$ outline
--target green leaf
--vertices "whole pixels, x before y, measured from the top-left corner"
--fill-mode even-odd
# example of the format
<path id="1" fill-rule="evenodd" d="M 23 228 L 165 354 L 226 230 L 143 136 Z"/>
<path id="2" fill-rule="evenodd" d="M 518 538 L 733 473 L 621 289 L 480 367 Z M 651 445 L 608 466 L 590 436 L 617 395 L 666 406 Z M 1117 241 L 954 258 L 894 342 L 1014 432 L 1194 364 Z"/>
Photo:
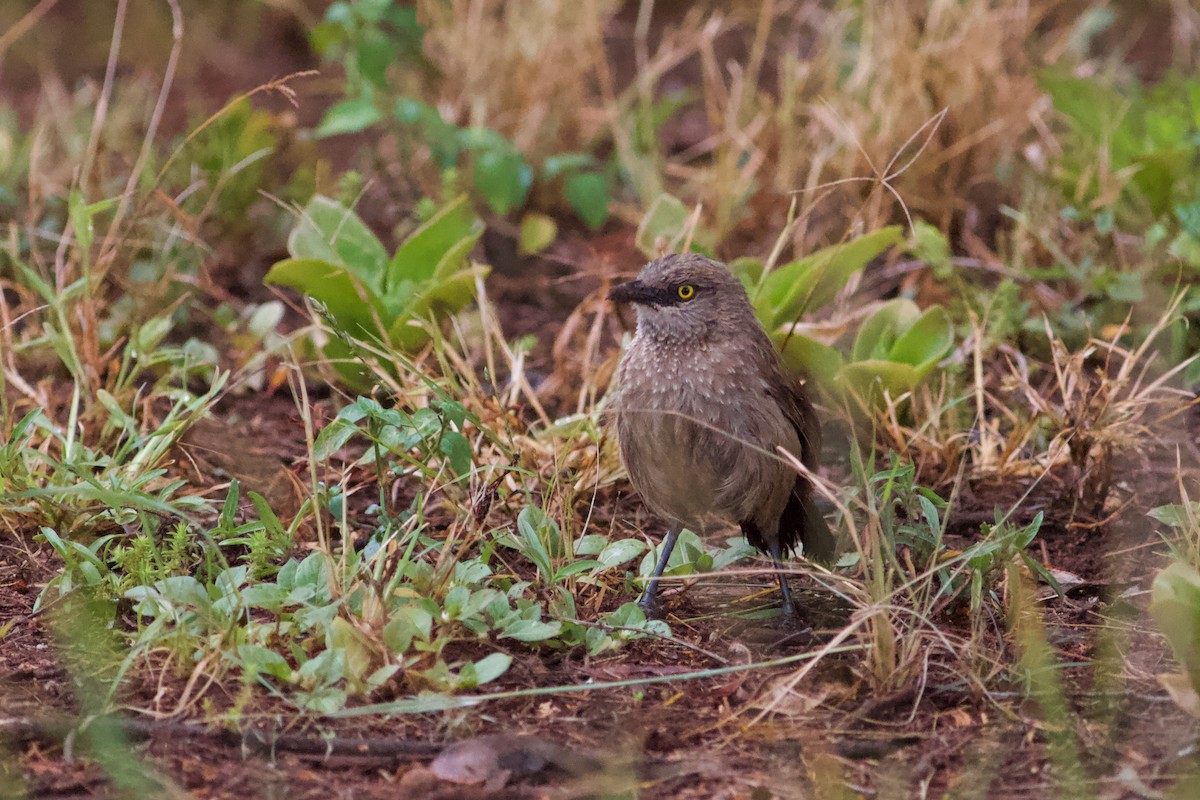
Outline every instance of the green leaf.
<path id="1" fill-rule="evenodd" d="M 504 628 L 499 638 L 509 638 L 524 642 L 535 642 L 542 641 L 552 638 L 560 633 L 562 627 L 561 622 L 556 621 L 548 622 L 530 619 L 519 619 Z"/>
<path id="2" fill-rule="evenodd" d="M 283 680 L 290 679 L 292 671 L 290 666 L 285 658 L 277 652 L 261 646 L 249 644 L 242 644 L 237 647 L 237 654 L 242 666 L 247 672 L 254 673 L 262 672 Z"/>
<path id="3" fill-rule="evenodd" d="M 110 198 L 90 204 L 85 203 L 83 195 L 77 189 L 70 193 L 68 201 L 68 217 L 80 250 L 85 251 L 89 249 L 94 239 L 94 217 L 115 205 L 119 198 Z"/>
<path id="4" fill-rule="evenodd" d="M 554 242 L 557 234 L 557 225 L 553 218 L 538 212 L 528 212 L 521 217 L 518 241 L 518 254 L 523 255 L 534 255 L 544 250 Z"/>
<path id="5" fill-rule="evenodd" d="M 635 240 L 638 248 L 649 258 L 657 258 L 659 254 L 659 244 L 664 245 L 667 252 L 671 252 L 682 242 L 690 215 L 688 208 L 677 198 L 668 194 L 661 194 L 652 202 L 639 225 Z"/>
<path id="6" fill-rule="evenodd" d="M 325 306 L 336 325 L 351 335 L 361 339 L 379 339 L 380 333 L 371 311 L 383 316 L 384 309 L 381 302 L 371 290 L 343 266 L 318 259 L 302 258 L 285 260 L 275 264 L 264 279 L 265 284 L 285 286 L 299 290 Z"/>
<path id="7" fill-rule="evenodd" d="M 146 354 L 154 351 L 172 328 L 172 321 L 169 315 L 165 315 L 149 319 L 139 327 L 134 337 L 135 348 L 141 353 Z"/>
<path id="8" fill-rule="evenodd" d="M 558 539 L 557 525 L 541 509 L 534 506 L 527 506 L 518 513 L 517 525 L 520 536 L 521 552 L 536 565 L 546 580 L 554 573 L 547 542 Z"/>
<path id="9" fill-rule="evenodd" d="M 521 155 L 514 153 L 506 153 L 495 150 L 484 150 L 474 160 L 472 171 L 474 184 L 493 211 L 502 216 L 524 203 L 532 183 L 532 171 Z"/>
<path id="10" fill-rule="evenodd" d="M 762 283 L 761 291 L 752 297 L 760 318 L 768 329 L 800 319 L 806 311 L 821 307 L 831 301 L 855 273 L 861 271 L 874 258 L 904 240 L 901 226 L 889 226 L 864 235 L 849 242 L 831 246 L 772 270 Z"/>
<path id="11" fill-rule="evenodd" d="M 386 72 L 389 65 L 395 61 L 395 49 L 389 37 L 379 29 L 370 28 L 363 31 L 362 36 L 356 47 L 356 59 L 359 72 L 378 89 L 386 89 L 388 85 Z"/>
<path id="12" fill-rule="evenodd" d="M 82 193 L 77 190 L 70 191 L 68 203 L 68 216 L 72 229 L 80 250 L 85 251 L 90 249 L 94 236 L 93 217 L 84 201 Z"/>
<path id="13" fill-rule="evenodd" d="M 396 251 L 387 267 L 386 287 L 393 287 L 405 280 L 419 282 L 431 278 L 448 252 L 470 237 L 478 238 L 483 229 L 483 225 L 468 203 L 466 195 L 459 197 L 441 209 L 423 225 L 406 238 Z"/>
<path id="14" fill-rule="evenodd" d="M 419 321 L 434 319 L 447 312 L 458 310 L 475 298 L 476 276 L 487 276 L 487 267 L 474 266 L 428 286 L 422 293 L 411 300 L 403 315 L 396 318 L 389 329 L 390 340 L 395 346 L 408 350 L 416 350 L 428 340 L 428 334 Z"/>
<path id="15" fill-rule="evenodd" d="M 772 334 L 771 338 L 780 352 L 782 360 L 789 371 L 805 374 L 812 377 L 825 386 L 832 386 L 844 360 L 837 350 L 802 334 L 782 330 Z"/>
<path id="16" fill-rule="evenodd" d="M 1163 632 L 1177 661 L 1182 665 L 1194 689 L 1200 692 L 1200 572 L 1184 562 L 1177 561 L 1171 564 L 1156 576 L 1152 585 L 1152 598 L 1149 610 L 1155 622 Z"/>
<path id="17" fill-rule="evenodd" d="M 496 652 L 474 662 L 476 685 L 486 684 L 495 680 L 505 673 L 511 664 L 512 657 L 506 653 Z"/>
<path id="18" fill-rule="evenodd" d="M 1200 519 L 1200 503 L 1193 501 L 1187 505 L 1181 504 L 1169 504 L 1153 508 L 1147 514 L 1154 519 L 1173 528 L 1180 529 L 1186 529 L 1193 524 L 1195 520 Z"/>
<path id="19" fill-rule="evenodd" d="M 889 360 L 914 365 L 920 373 L 930 368 L 950 351 L 954 345 L 953 325 L 946 310 L 940 306 L 931 306 L 897 338 L 888 355 Z"/>
<path id="20" fill-rule="evenodd" d="M 893 400 L 913 389 L 919 381 L 920 375 L 917 369 L 911 365 L 884 360 L 865 360 L 847 364 L 838 376 L 844 389 L 854 393 L 870 406 L 882 402 L 884 390 Z"/>
<path id="21" fill-rule="evenodd" d="M 546 181 L 552 181 L 565 174 L 596 167 L 596 158 L 589 153 L 562 153 L 547 157 L 543 163 L 542 175 Z"/>
<path id="22" fill-rule="evenodd" d="M 600 553 L 597 558 L 601 565 L 606 568 L 618 566 L 640 556 L 648 549 L 643 541 L 635 539 L 622 539 L 609 543 Z"/>
<path id="23" fill-rule="evenodd" d="M 383 119 L 383 115 L 376 105 L 373 99 L 364 97 L 344 100 L 329 108 L 324 115 L 315 132 L 316 137 L 321 138 L 350 133 L 360 133 Z"/>
<path id="24" fill-rule="evenodd" d="M 300 219 L 288 238 L 288 251 L 296 259 L 319 259 L 343 265 L 377 293 L 381 293 L 383 273 L 388 260 L 386 251 L 381 242 L 352 210 L 329 198 L 319 195 L 313 197 L 303 211 Z"/>
<path id="25" fill-rule="evenodd" d="M 477 126 L 464 129 L 459 133 L 459 142 L 464 149 L 482 151 L 490 151 L 498 155 L 515 155 L 514 145 L 499 132 L 491 128 Z"/>
<path id="26" fill-rule="evenodd" d="M 915 255 L 931 267 L 935 276 L 943 280 L 948 279 L 953 270 L 950 245 L 942 231 L 935 226 L 923 220 L 919 220 L 914 224 L 913 237 L 914 241 L 913 248 Z"/>
<path id="27" fill-rule="evenodd" d="M 472 463 L 472 452 L 469 440 L 462 434 L 456 431 L 447 431 L 443 434 L 440 444 L 441 452 L 446 455 L 455 474 L 461 476 L 469 474 Z"/>
<path id="28" fill-rule="evenodd" d="M 313 449 L 313 458 L 319 462 L 325 461 L 344 446 L 349 439 L 359 430 L 357 426 L 340 419 L 336 419 L 324 427 L 316 438 Z"/>
<path id="29" fill-rule="evenodd" d="M 919 307 L 912 301 L 905 298 L 897 298 L 885 303 L 870 316 L 861 326 L 855 339 L 851 352 L 852 361 L 860 361 L 874 359 L 886 360 L 890 358 L 893 347 L 900 335 L 917 321 L 921 314 Z"/>
<path id="30" fill-rule="evenodd" d="M 1183 230 L 1196 241 L 1200 243 L 1200 201 L 1177 206 L 1174 212 Z M 1200 89 L 1200 83 L 1197 88 Z"/>
<path id="31" fill-rule="evenodd" d="M 610 198 L 607 181 L 599 173 L 579 173 L 567 179 L 564 190 L 565 196 L 576 213 L 585 224 L 594 231 L 600 228 L 608 218 L 608 209 Z"/>
<path id="32" fill-rule="evenodd" d="M 743 256 L 735 259 L 729 263 L 730 270 L 742 283 L 748 294 L 753 294 L 766 266 L 762 260 L 754 257 Z"/>
<path id="33" fill-rule="evenodd" d="M 1104 290 L 1110 299 L 1123 303 L 1137 303 L 1145 299 L 1145 287 L 1141 273 L 1128 271 L 1109 273 Z"/>
<path id="34" fill-rule="evenodd" d="M 433 616 L 428 610 L 416 605 L 406 605 L 400 607 L 384 627 L 382 634 L 383 643 L 394 653 L 402 655 L 408 651 L 414 638 L 419 638 L 426 641 L 430 638 L 432 631 Z"/>

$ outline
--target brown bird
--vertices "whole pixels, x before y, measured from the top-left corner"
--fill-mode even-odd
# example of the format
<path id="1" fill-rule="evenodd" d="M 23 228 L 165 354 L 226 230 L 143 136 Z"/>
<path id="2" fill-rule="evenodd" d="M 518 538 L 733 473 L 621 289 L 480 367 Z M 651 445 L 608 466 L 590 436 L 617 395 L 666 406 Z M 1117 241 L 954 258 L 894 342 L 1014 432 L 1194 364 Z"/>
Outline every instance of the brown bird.
<path id="1" fill-rule="evenodd" d="M 783 374 L 777 353 L 757 319 L 744 287 L 725 265 L 697 254 L 668 255 L 646 265 L 636 280 L 616 286 L 608 294 L 613 302 L 634 304 L 637 312 L 637 332 L 619 367 L 617 392 L 614 403 L 619 450 L 630 479 L 646 505 L 669 522 L 660 558 L 638 604 L 650 615 L 657 612 L 657 585 L 682 527 L 702 533 L 737 524 L 751 545 L 770 555 L 776 565 L 785 615 L 796 611 L 780 559 L 799 545 L 807 558 L 826 563 L 833 560 L 836 541 L 814 503 L 812 486 L 778 455 L 778 446 L 794 454 L 810 469 L 815 468 L 820 446 L 820 424 L 800 382 Z"/>

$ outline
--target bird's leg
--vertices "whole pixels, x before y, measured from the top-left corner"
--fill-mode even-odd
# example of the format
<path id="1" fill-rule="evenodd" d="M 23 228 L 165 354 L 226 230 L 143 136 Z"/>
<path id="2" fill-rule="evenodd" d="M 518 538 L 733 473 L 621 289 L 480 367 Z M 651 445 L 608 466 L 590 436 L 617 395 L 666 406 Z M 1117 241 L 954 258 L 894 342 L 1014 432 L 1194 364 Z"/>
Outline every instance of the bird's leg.
<path id="1" fill-rule="evenodd" d="M 784 616 L 791 617 L 795 615 L 796 611 L 789 584 L 783 568 L 781 547 L 777 538 L 770 542 L 769 549 L 775 568 L 780 587 L 782 598 L 782 612 Z"/>
<path id="2" fill-rule="evenodd" d="M 638 602 L 647 618 L 655 617 L 659 611 L 657 595 L 659 579 L 664 571 L 676 543 L 680 530 L 678 526 L 670 528 L 664 538 L 658 562 Z"/>

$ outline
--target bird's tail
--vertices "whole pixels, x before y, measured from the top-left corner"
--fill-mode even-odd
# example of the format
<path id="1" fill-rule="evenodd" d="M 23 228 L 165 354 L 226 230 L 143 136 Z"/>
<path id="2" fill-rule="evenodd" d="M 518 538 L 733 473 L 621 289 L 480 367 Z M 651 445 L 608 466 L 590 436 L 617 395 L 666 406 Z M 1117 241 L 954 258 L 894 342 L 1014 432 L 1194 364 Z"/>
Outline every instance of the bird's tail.
<path id="1" fill-rule="evenodd" d="M 799 532 L 804 557 L 826 566 L 831 565 L 836 558 L 837 544 L 836 537 L 829 527 L 814 500 L 811 489 L 807 489 L 799 500 L 802 507 L 802 519 Z"/>
<path id="2" fill-rule="evenodd" d="M 815 502 L 812 487 L 808 479 L 798 475 L 792 492 L 780 518 L 778 533 L 783 552 L 794 551 L 798 545 L 802 545 L 802 553 L 805 558 L 828 566 L 836 559 L 837 539 L 830 529 Z"/>

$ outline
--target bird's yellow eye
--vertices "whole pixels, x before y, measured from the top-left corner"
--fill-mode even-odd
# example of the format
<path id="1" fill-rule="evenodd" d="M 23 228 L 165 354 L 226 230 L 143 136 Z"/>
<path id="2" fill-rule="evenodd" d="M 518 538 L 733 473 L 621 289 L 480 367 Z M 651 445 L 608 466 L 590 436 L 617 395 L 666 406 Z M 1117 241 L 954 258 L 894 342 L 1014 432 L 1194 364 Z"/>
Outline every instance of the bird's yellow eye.
<path id="1" fill-rule="evenodd" d="M 694 286 L 690 284 L 682 284 L 677 289 L 677 295 L 682 300 L 690 300 L 695 296 L 696 290 Z"/>

